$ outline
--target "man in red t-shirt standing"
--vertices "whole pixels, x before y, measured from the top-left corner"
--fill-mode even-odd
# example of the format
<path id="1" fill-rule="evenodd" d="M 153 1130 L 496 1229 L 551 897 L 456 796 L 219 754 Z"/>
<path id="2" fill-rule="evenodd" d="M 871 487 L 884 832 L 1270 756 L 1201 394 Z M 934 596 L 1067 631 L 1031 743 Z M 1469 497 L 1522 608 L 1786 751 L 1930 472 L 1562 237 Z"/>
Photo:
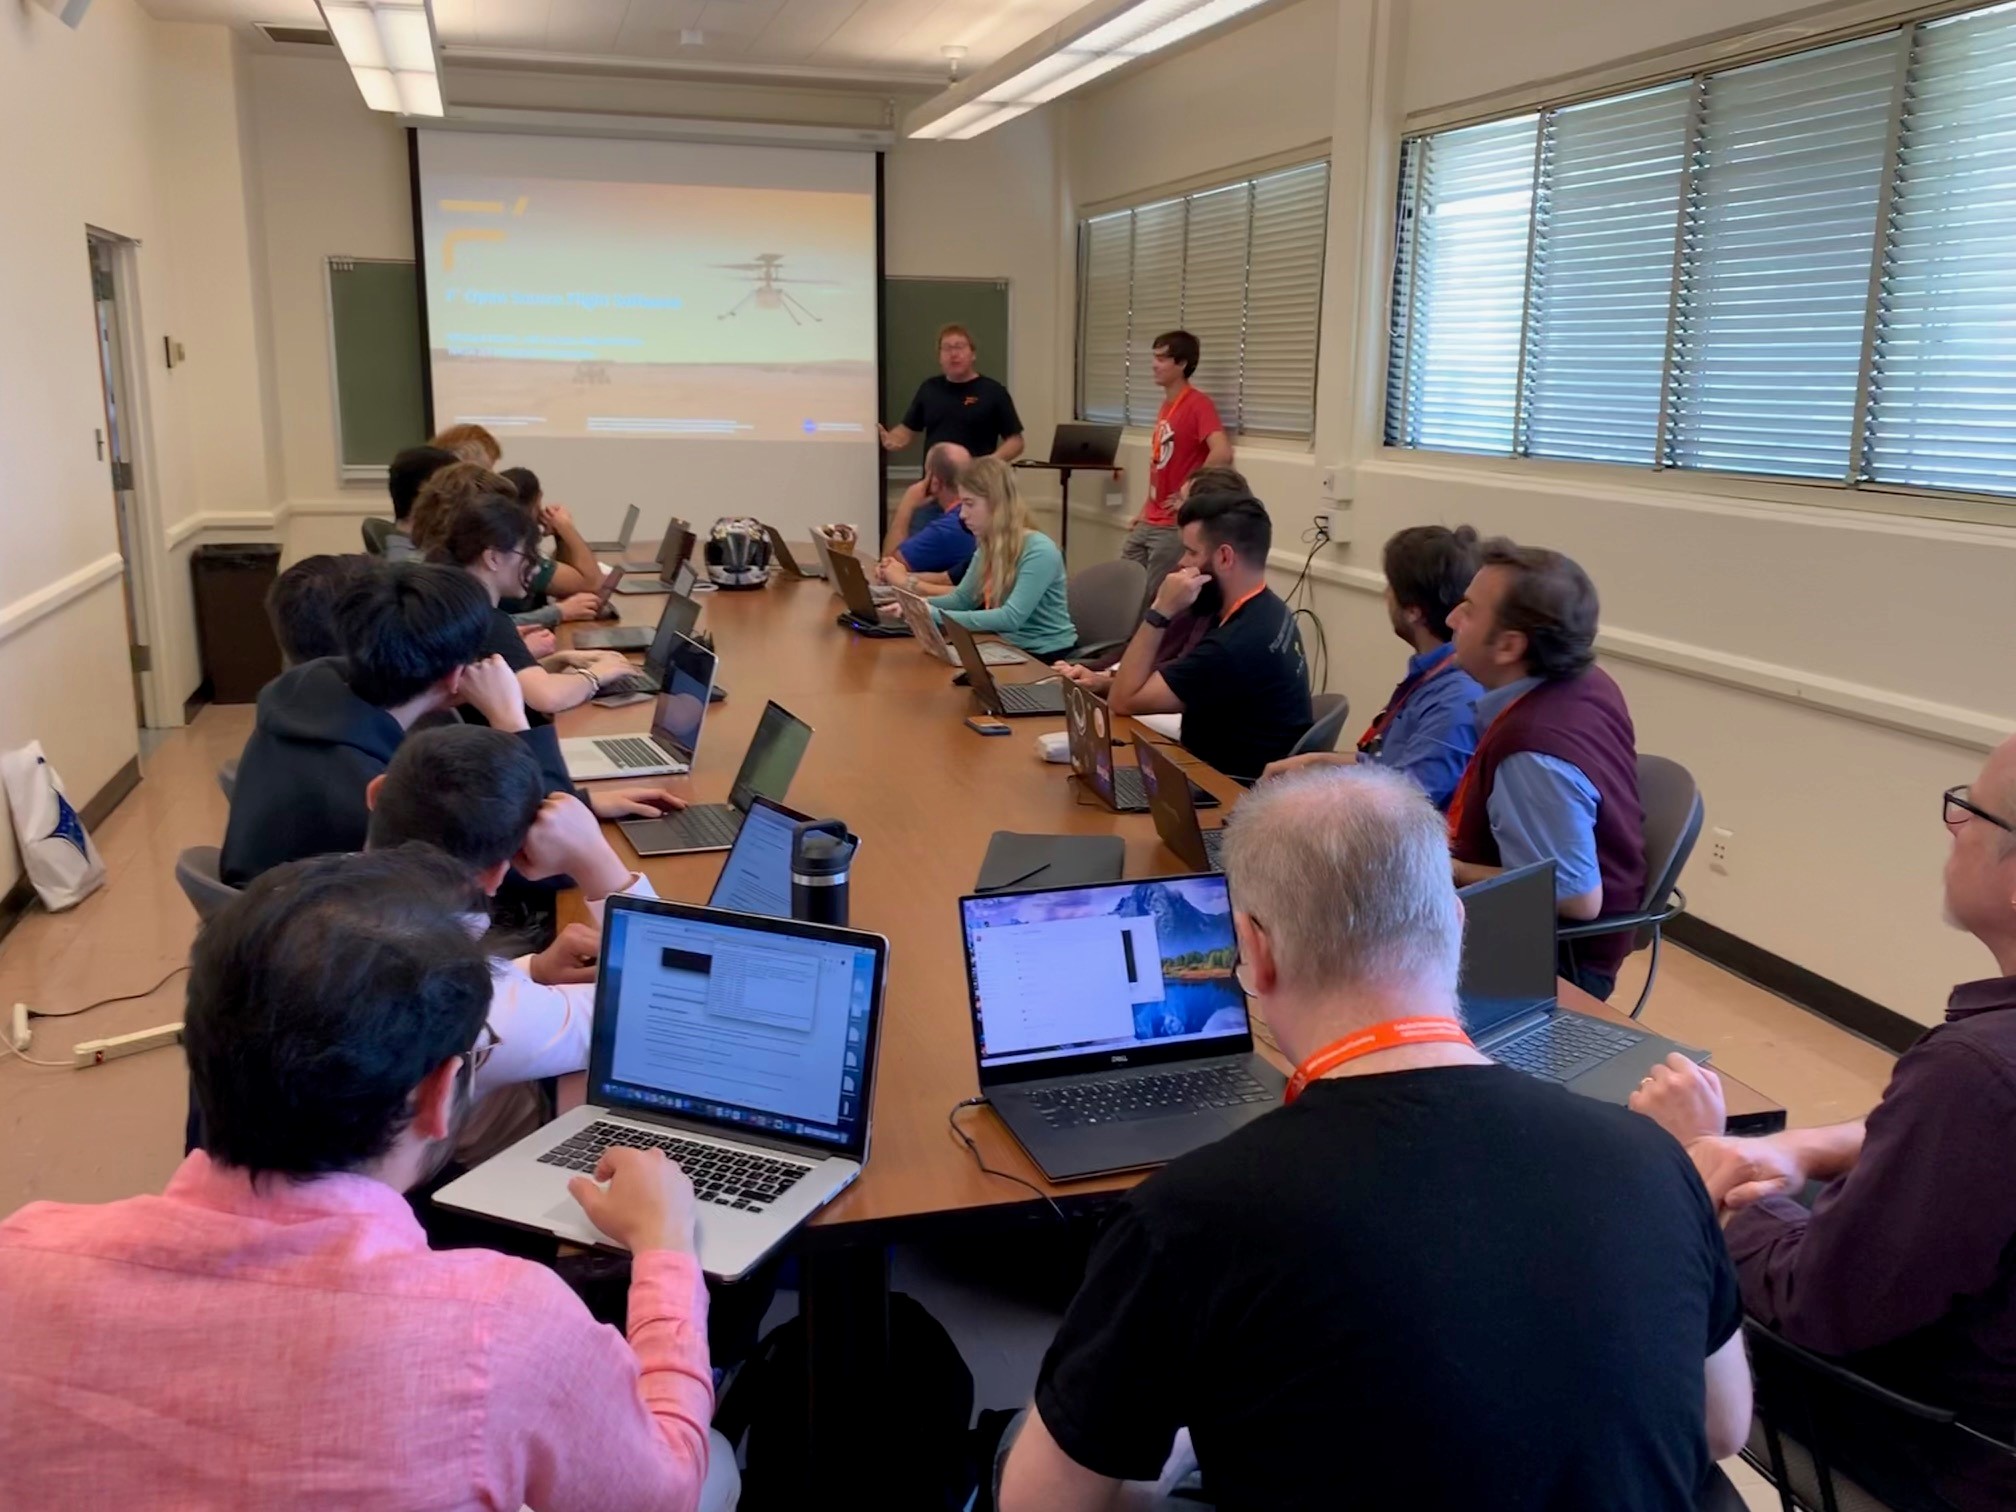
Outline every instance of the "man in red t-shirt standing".
<path id="1" fill-rule="evenodd" d="M 1197 337 L 1180 329 L 1157 337 L 1152 346 L 1154 382 L 1165 392 L 1151 439 L 1148 498 L 1123 544 L 1122 557 L 1140 562 L 1147 573 L 1145 604 L 1182 555 L 1183 548 L 1176 521 L 1182 486 L 1201 466 L 1228 467 L 1234 452 L 1212 399 L 1189 383 L 1201 355 Z"/>

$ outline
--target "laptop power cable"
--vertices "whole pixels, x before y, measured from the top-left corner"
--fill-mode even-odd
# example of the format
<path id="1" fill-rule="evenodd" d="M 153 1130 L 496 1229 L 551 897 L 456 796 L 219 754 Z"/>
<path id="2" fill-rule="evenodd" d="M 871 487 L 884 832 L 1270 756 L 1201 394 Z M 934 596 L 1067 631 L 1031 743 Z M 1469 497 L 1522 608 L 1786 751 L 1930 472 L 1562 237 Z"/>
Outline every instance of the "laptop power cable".
<path id="1" fill-rule="evenodd" d="M 972 1156 L 980 1171 L 988 1175 L 1012 1181 L 1026 1188 L 1044 1201 L 1060 1222 L 1067 1221 L 1054 1199 L 1033 1183 L 1018 1175 L 1000 1170 L 987 1164 L 977 1145 L 958 1122 L 958 1114 L 968 1108 L 985 1106 L 988 1100 L 981 1095 L 956 1102 L 948 1113 L 948 1126 Z"/>

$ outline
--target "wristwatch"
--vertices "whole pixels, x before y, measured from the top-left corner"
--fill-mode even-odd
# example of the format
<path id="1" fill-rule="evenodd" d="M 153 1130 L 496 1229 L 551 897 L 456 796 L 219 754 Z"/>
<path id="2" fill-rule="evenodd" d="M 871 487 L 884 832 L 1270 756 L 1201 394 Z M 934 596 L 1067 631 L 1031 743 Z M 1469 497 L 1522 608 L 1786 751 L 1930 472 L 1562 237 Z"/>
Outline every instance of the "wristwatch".
<path id="1" fill-rule="evenodd" d="M 1143 616 L 1145 623 L 1159 630 L 1166 630 L 1171 623 L 1170 617 L 1151 606 Z"/>

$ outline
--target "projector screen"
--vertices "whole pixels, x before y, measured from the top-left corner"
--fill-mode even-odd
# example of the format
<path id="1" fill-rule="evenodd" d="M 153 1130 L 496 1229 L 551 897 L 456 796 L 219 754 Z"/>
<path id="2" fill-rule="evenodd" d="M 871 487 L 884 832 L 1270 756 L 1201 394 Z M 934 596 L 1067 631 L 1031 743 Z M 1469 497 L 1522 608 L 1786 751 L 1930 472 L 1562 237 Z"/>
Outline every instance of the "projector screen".
<path id="1" fill-rule="evenodd" d="M 417 132 L 418 211 L 434 426 L 477 422 L 498 435 L 505 462 L 537 471 L 551 500 L 569 505 L 588 536 L 614 535 L 626 504 L 640 505 L 646 555 L 673 514 L 705 530 L 721 514 L 753 514 L 801 540 L 812 524 L 843 520 L 872 531 L 878 522 L 878 267 L 875 157 L 867 152 L 421 130 Z"/>

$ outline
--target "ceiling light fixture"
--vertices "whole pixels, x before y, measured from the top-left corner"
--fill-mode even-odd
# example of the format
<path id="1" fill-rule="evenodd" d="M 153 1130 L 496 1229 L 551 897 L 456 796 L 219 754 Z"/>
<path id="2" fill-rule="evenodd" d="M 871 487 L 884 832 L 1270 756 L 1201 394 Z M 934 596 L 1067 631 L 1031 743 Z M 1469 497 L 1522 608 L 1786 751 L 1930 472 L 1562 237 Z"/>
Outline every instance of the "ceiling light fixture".
<path id="1" fill-rule="evenodd" d="M 1107 73 L 1265 4 L 1268 0 L 1097 0 L 998 61 L 914 109 L 905 119 L 904 134 L 913 139 L 965 140 L 979 135 L 1077 89 Z"/>
<path id="2" fill-rule="evenodd" d="M 427 0 L 317 0 L 318 7 L 369 108 L 409 116 L 444 116 L 434 23 Z"/>

